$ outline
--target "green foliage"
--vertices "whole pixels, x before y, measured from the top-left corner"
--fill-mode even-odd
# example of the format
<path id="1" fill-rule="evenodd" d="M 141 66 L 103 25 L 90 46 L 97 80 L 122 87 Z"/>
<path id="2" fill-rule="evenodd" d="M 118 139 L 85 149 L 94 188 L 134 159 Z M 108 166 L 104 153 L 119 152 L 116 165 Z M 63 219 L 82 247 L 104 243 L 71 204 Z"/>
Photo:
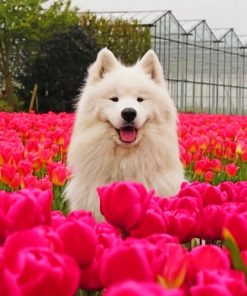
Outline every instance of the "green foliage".
<path id="1" fill-rule="evenodd" d="M 11 109 L 6 101 L 6 100 L 0 98 L 0 112 L 10 112 L 11 110 Z"/>
<path id="2" fill-rule="evenodd" d="M 112 20 L 111 19 L 97 18 L 95 14 L 88 12 L 81 14 L 80 20 L 80 24 L 86 31 L 89 35 L 94 36 L 97 42 L 100 47 L 107 47 L 114 53 L 116 57 L 120 58 L 122 62 L 129 65 L 135 63 L 137 59 L 144 55 L 144 54 L 151 46 L 151 42 L 150 31 L 149 27 L 140 25 L 137 20 L 125 20 L 120 18 Z"/>
<path id="3" fill-rule="evenodd" d="M 14 88 L 13 83 L 17 72 L 22 71 L 23 58 L 28 55 L 30 60 L 34 56 L 39 46 L 40 42 L 49 39 L 54 34 L 58 32 L 63 32 L 78 22 L 77 11 L 70 9 L 70 0 L 59 0 L 54 2 L 50 7 L 46 8 L 47 0 L 0 0 L 0 71 L 4 79 L 7 93 L 8 104 L 14 109 Z"/>
<path id="4" fill-rule="evenodd" d="M 51 110 L 55 112 L 72 111 L 73 109 L 73 101 L 79 93 L 82 82 L 86 75 L 88 66 L 96 59 L 98 49 L 95 41 L 88 36 L 80 26 L 75 26 L 69 30 L 70 31 L 55 34 L 52 39 L 43 42 L 33 63 L 27 63 L 22 75 L 20 75 L 19 79 L 23 87 L 20 92 L 20 96 L 24 99 L 26 98 L 26 107 L 28 107 L 30 99 L 30 94 L 33 88 L 34 84 L 38 84 L 38 89 L 39 111 L 44 112 Z"/>

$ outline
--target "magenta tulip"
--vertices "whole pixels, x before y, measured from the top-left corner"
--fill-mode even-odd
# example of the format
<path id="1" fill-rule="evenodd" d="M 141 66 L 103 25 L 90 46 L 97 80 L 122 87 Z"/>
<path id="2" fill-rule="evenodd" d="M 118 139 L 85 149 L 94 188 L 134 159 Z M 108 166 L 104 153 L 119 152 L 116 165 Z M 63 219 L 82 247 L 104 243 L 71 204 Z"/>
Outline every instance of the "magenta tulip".
<path id="1" fill-rule="evenodd" d="M 100 207 L 102 215 L 104 215 L 107 221 L 113 225 L 123 230 L 128 231 L 136 227 L 140 223 L 144 216 L 149 204 L 150 198 L 152 196 L 152 192 L 148 193 L 143 185 L 138 183 L 130 182 L 116 182 L 109 185 L 100 187 L 97 190 L 99 195 L 100 201 Z"/>

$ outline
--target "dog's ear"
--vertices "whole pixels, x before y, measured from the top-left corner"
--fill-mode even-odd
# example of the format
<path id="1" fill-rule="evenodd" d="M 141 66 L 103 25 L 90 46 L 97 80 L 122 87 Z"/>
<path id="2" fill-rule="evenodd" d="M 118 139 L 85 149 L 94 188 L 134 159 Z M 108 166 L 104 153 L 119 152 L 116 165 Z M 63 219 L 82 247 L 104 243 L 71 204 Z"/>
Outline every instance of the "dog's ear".
<path id="1" fill-rule="evenodd" d="M 88 77 L 89 82 L 96 82 L 103 78 L 105 74 L 110 72 L 114 69 L 116 68 L 119 63 L 118 61 L 112 52 L 106 48 L 103 48 L 98 54 L 95 63 L 91 65 L 88 71 L 89 74 Z"/>
<path id="2" fill-rule="evenodd" d="M 150 50 L 146 52 L 146 53 L 139 62 L 138 64 L 139 64 L 146 74 L 148 74 L 152 80 L 161 85 L 164 85 L 165 83 L 163 74 L 163 70 L 158 58 L 154 51 L 150 49 Z"/>

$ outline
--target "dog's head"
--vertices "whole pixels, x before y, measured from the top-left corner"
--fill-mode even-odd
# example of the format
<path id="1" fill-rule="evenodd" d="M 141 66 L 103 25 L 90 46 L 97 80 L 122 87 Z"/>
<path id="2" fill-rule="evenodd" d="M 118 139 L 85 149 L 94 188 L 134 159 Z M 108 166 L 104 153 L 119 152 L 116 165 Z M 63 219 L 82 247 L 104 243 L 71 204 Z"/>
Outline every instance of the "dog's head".
<path id="1" fill-rule="evenodd" d="M 134 66 L 128 67 L 121 64 L 116 58 L 111 51 L 105 48 L 100 51 L 94 64 L 90 67 L 82 100 L 86 99 L 82 105 L 86 106 L 91 116 L 95 116 L 99 120 L 108 124 L 111 129 L 111 138 L 119 145 L 132 146 L 140 142 L 146 127 L 150 124 L 156 122 L 156 123 L 169 117 L 170 112 L 174 113 L 175 109 L 168 94 L 162 68 L 156 55 L 153 50 L 149 50 Z"/>

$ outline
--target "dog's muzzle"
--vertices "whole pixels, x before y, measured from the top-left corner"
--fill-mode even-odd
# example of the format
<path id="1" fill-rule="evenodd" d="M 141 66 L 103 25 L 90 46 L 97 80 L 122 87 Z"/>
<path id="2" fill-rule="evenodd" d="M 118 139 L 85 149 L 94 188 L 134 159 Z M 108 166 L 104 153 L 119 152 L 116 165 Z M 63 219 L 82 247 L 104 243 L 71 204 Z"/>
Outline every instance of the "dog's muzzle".
<path id="1" fill-rule="evenodd" d="M 135 109 L 131 108 L 126 108 L 122 110 L 121 115 L 125 122 L 125 124 L 118 130 L 119 134 L 120 140 L 125 143 L 131 143 L 135 141 L 137 136 L 137 129 L 135 128 L 134 121 L 137 115 L 137 113 Z"/>
<path id="2" fill-rule="evenodd" d="M 124 125 L 124 126 L 120 128 L 118 132 L 119 132 L 119 136 L 121 141 L 125 143 L 131 143 L 135 141 L 137 136 L 137 129 L 133 126 L 135 125 Z"/>

